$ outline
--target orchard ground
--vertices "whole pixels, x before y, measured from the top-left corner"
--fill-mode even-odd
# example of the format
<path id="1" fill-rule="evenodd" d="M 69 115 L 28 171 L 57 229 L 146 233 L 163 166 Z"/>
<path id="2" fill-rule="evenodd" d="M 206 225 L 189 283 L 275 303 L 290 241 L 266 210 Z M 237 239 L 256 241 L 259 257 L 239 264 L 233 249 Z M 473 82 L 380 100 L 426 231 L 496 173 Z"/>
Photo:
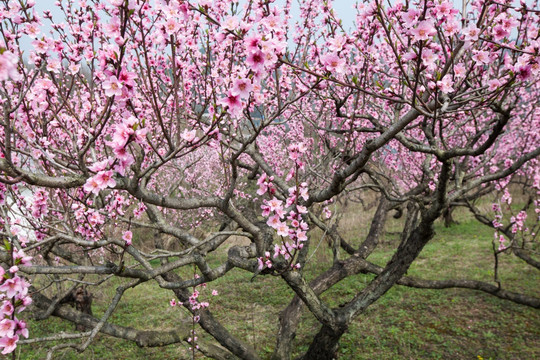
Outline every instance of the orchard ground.
<path id="1" fill-rule="evenodd" d="M 478 292 L 463 289 L 427 290 L 396 286 L 356 320 L 341 340 L 339 354 L 341 359 L 540 359 L 540 312 L 536 310 Z M 263 359 L 269 358 L 275 345 L 278 315 L 291 299 L 294 293 L 282 282 L 271 276 L 258 276 L 252 280 L 252 274 L 235 268 L 229 276 L 212 282 L 201 294 L 210 301 L 210 308 L 231 333 L 240 337 L 253 346 Z M 489 281 L 493 280 L 493 260 L 490 250 L 492 245 L 493 231 L 473 220 L 467 212 L 457 209 L 453 215 L 459 223 L 446 229 L 440 219 L 436 224 L 436 237 L 428 244 L 409 270 L 408 275 L 432 279 L 461 278 Z M 149 282 L 127 292 L 110 321 L 117 324 L 142 329 L 172 329 L 180 322 L 191 323 L 191 317 L 185 309 L 170 306 L 172 291 L 157 288 Z M 184 343 L 158 348 L 139 348 L 135 344 L 101 334 L 83 355 L 71 350 L 63 350 L 55 353 L 55 359 L 189 359 L 188 345 Z M 518 259 L 510 255 L 502 255 L 500 269 L 500 277 L 504 288 L 535 296 L 539 295 L 540 274 L 537 270 L 526 266 Z M 372 279 L 372 275 L 358 275 L 347 278 L 322 296 L 332 307 L 350 298 Z M 397 233 L 401 221 L 392 218 L 387 225 L 383 244 L 369 259 L 380 265 L 384 265 L 399 241 Z M 311 279 L 332 262 L 332 251 L 323 239 L 319 245 L 314 241 L 312 247 L 312 257 L 304 269 Z M 44 321 L 29 321 L 31 337 L 40 337 L 59 332 L 75 332 L 74 326 L 52 317 Z M 319 323 L 305 311 L 294 344 L 295 351 L 299 354 L 306 351 L 313 334 L 318 331 Z M 359 204 L 353 204 L 357 209 L 354 216 L 342 220 L 340 230 L 358 240 L 365 236 L 364 215 L 374 210 L 365 211 Z M 121 280 L 113 278 L 101 293 L 94 293 L 93 310 L 95 316 L 102 316 Z M 16 351 L 17 359 L 44 359 L 46 352 L 54 343 L 21 345 Z M 227 256 L 225 250 L 215 256 L 215 265 Z M 141 241 L 145 234 L 135 233 L 135 241 Z M 212 289 L 217 289 L 220 295 L 214 298 L 210 295 Z M 206 338 L 201 329 L 199 336 Z M 206 358 L 201 354 L 197 354 L 199 359 Z"/>

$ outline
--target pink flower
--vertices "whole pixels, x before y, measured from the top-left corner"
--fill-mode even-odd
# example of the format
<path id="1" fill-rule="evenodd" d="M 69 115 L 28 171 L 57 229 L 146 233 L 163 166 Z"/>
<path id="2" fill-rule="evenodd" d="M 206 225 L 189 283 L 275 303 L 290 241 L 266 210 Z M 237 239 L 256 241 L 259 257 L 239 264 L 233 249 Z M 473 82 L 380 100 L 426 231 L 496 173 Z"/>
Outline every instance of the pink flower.
<path id="1" fill-rule="evenodd" d="M 233 116 L 237 116 L 241 114 L 244 105 L 239 95 L 234 95 L 229 91 L 227 96 L 221 99 L 221 103 L 222 105 L 227 107 L 227 111 Z"/>
<path id="2" fill-rule="evenodd" d="M 532 66 L 529 64 L 522 64 L 524 65 L 520 65 L 516 66 L 515 71 L 519 80 L 526 80 L 530 78 L 532 74 Z"/>
<path id="3" fill-rule="evenodd" d="M 83 187 L 84 190 L 88 193 L 98 194 L 100 189 L 99 186 L 99 184 L 95 178 L 96 177 L 92 177 L 88 179 Z"/>
<path id="4" fill-rule="evenodd" d="M 180 25 L 175 17 L 170 17 L 165 24 L 165 30 L 168 35 L 171 35 L 175 33 L 179 30 L 180 26 Z"/>
<path id="5" fill-rule="evenodd" d="M 276 229 L 277 230 L 277 234 L 285 237 L 289 235 L 289 227 L 285 224 L 287 223 L 280 223 Z"/>
<path id="6" fill-rule="evenodd" d="M 328 207 L 324 207 L 323 211 L 325 215 L 326 219 L 330 219 L 332 215 L 332 214 L 331 210 Z"/>
<path id="7" fill-rule="evenodd" d="M 270 207 L 268 206 L 263 204 L 262 206 L 261 204 L 261 209 L 263 210 L 262 215 L 265 217 L 269 216 L 270 212 Z"/>
<path id="8" fill-rule="evenodd" d="M 296 234 L 298 241 L 306 241 L 307 239 L 306 232 L 304 231 L 298 231 Z"/>
<path id="9" fill-rule="evenodd" d="M 326 70 L 331 72 L 340 74 L 344 72 L 344 67 L 346 63 L 344 59 L 342 59 L 335 53 L 326 53 L 321 59 L 322 64 L 325 66 Z"/>
<path id="10" fill-rule="evenodd" d="M 219 295 L 217 290 L 213 289 L 215 290 L 212 290 L 212 295 L 214 296 L 218 296 Z"/>
<path id="11" fill-rule="evenodd" d="M 272 215 L 267 221 L 267 225 L 268 225 L 273 228 L 276 229 L 280 226 L 281 226 L 282 222 L 280 221 L 280 217 L 277 215 Z"/>
<path id="12" fill-rule="evenodd" d="M 106 160 L 99 161 L 95 163 L 88 167 L 88 169 L 92 171 L 99 172 L 102 170 L 105 170 L 109 164 L 109 159 L 104 159 Z"/>
<path id="13" fill-rule="evenodd" d="M 132 243 L 132 239 L 133 235 L 131 231 L 128 230 L 124 232 L 122 238 L 125 242 L 126 246 L 130 246 Z"/>
<path id="14" fill-rule="evenodd" d="M 19 339 L 20 338 L 16 335 L 13 337 L 4 337 L 0 338 L 0 348 L 4 348 L 3 352 L 1 353 L 5 355 L 14 351 L 17 345 L 16 345 Z"/>
<path id="15" fill-rule="evenodd" d="M 34 39 L 38 38 L 37 37 L 40 33 L 40 29 L 38 24 L 36 23 L 28 23 L 23 31 L 30 37 Z"/>
<path id="16" fill-rule="evenodd" d="M 307 213 L 307 208 L 305 206 L 299 205 L 298 204 L 297 209 L 300 214 L 304 214 Z"/>
<path id="17" fill-rule="evenodd" d="M 221 25 L 223 29 L 231 31 L 233 31 L 237 29 L 239 25 L 239 21 L 238 17 L 234 16 L 229 16 L 223 21 Z"/>
<path id="18" fill-rule="evenodd" d="M 283 202 L 274 197 L 273 199 L 268 202 L 268 204 L 270 208 L 271 211 L 276 211 L 274 210 L 278 209 L 282 208 L 282 204 Z"/>
<path id="19" fill-rule="evenodd" d="M 441 4 L 436 6 L 435 8 L 435 12 L 436 12 L 438 18 L 447 17 L 457 14 L 457 10 L 453 8 L 452 4 L 449 2 L 442 2 Z"/>
<path id="20" fill-rule="evenodd" d="M 7 79 L 20 80 L 20 75 L 17 69 L 18 57 L 9 51 L 4 51 L 0 56 L 0 81 L 9 80 Z"/>
<path id="21" fill-rule="evenodd" d="M 16 325 L 15 321 L 6 318 L 0 321 L 0 337 L 13 337 L 15 331 Z"/>
<path id="22" fill-rule="evenodd" d="M 464 65 L 462 64 L 458 64 L 454 66 L 454 72 L 456 76 L 457 77 L 459 78 L 464 77 L 466 69 Z"/>
<path id="23" fill-rule="evenodd" d="M 177 303 L 175 299 L 171 299 L 170 304 L 171 307 L 173 307 L 177 305 Z"/>
<path id="24" fill-rule="evenodd" d="M 458 22 L 453 19 L 450 20 L 445 23 L 444 28 L 446 35 L 451 36 L 452 36 L 458 33 L 460 29 L 460 25 L 459 22 Z"/>
<path id="25" fill-rule="evenodd" d="M 502 20 L 502 25 L 506 31 L 512 31 L 519 23 L 520 22 L 513 17 L 509 15 L 507 15 L 507 17 L 503 19 Z"/>
<path id="26" fill-rule="evenodd" d="M 468 28 L 463 29 L 462 33 L 465 35 L 464 41 L 474 41 L 478 40 L 478 37 L 480 33 L 480 31 L 476 26 L 475 24 L 472 24 L 467 27 Z"/>
<path id="27" fill-rule="evenodd" d="M 103 28 L 104 32 L 105 35 L 111 38 L 114 38 L 120 35 L 121 23 L 119 18 L 116 16 L 112 16 L 107 24 L 105 24 Z"/>
<path id="28" fill-rule="evenodd" d="M 17 329 L 15 333 L 17 335 L 21 335 L 26 338 L 30 337 L 29 336 L 29 333 L 27 327 L 26 322 L 22 320 L 17 320 L 19 319 L 15 318 L 16 326 Z"/>
<path id="29" fill-rule="evenodd" d="M 302 186 L 301 188 L 300 186 L 299 196 L 303 198 L 306 202 L 309 199 L 308 188 L 304 186 Z"/>
<path id="30" fill-rule="evenodd" d="M 256 50 L 249 53 L 246 59 L 246 63 L 250 66 L 253 71 L 257 72 L 261 70 L 263 68 L 265 60 L 265 55 L 260 50 Z"/>
<path id="31" fill-rule="evenodd" d="M 247 52 L 250 53 L 259 50 L 259 45 L 261 41 L 261 40 L 260 36 L 256 35 L 252 35 L 250 36 L 245 38 L 244 40 L 244 44 Z"/>
<path id="32" fill-rule="evenodd" d="M 122 164 L 118 164 L 114 166 L 114 171 L 118 172 L 123 174 L 123 172 L 116 170 L 119 166 L 122 167 L 126 167 L 134 163 L 135 161 L 134 157 L 128 151 L 127 147 L 117 147 L 113 149 L 115 157 L 122 162 Z"/>
<path id="33" fill-rule="evenodd" d="M 32 258 L 31 256 L 27 256 L 22 249 L 18 250 L 14 250 L 13 257 L 15 259 L 16 263 L 22 263 L 22 265 L 27 266 L 31 265 L 30 261 L 31 263 Z"/>
<path id="34" fill-rule="evenodd" d="M 122 94 L 122 88 L 123 86 L 117 78 L 117 77 L 113 75 L 109 79 L 104 81 L 102 85 L 102 86 L 105 91 L 105 95 L 109 97 L 116 96 L 121 96 Z"/>
<path id="35" fill-rule="evenodd" d="M 101 189 L 104 189 L 108 187 L 113 187 L 117 184 L 113 178 L 113 173 L 112 169 L 107 171 L 101 171 L 94 177 L 96 177 L 96 181 L 100 184 Z"/>
<path id="36" fill-rule="evenodd" d="M 453 82 L 450 75 L 445 75 L 442 80 L 437 82 L 437 86 L 443 93 L 447 94 L 454 91 L 453 87 L 452 89 Z"/>
<path id="37" fill-rule="evenodd" d="M 281 29 L 281 21 L 279 17 L 274 15 L 271 15 L 266 17 L 261 21 L 261 25 L 262 23 L 268 31 L 280 31 Z"/>
<path id="38" fill-rule="evenodd" d="M 17 276 L 7 280 L 1 285 L 0 286 L 0 291 L 1 291 L 5 292 L 8 298 L 13 298 L 15 295 L 20 294 L 26 295 L 27 291 L 27 288 L 25 287 L 25 283 L 22 279 Z"/>
<path id="39" fill-rule="evenodd" d="M 21 301 L 22 299 L 22 306 L 19 307 L 18 312 L 20 312 L 24 310 L 26 306 L 30 305 L 32 302 L 32 298 L 29 296 L 25 296 L 20 299 Z"/>
<path id="40" fill-rule="evenodd" d="M 89 193 L 98 194 L 100 190 L 104 189 L 108 187 L 115 187 L 116 183 L 112 176 L 113 174 L 112 169 L 107 171 L 101 171 L 95 176 L 88 179 L 83 187 L 84 190 Z"/>
<path id="41" fill-rule="evenodd" d="M 347 39 L 345 36 L 341 35 L 337 35 L 333 38 L 331 38 L 327 41 L 329 46 L 327 47 L 332 51 L 337 52 L 342 50 L 343 48 L 347 43 Z"/>
<path id="42" fill-rule="evenodd" d="M 407 13 L 402 13 L 402 17 L 404 21 L 404 26 L 408 28 L 412 27 L 415 23 L 420 13 L 421 12 L 416 9 L 411 9 L 406 12 Z"/>
<path id="43" fill-rule="evenodd" d="M 500 87 L 501 86 L 501 82 L 497 79 L 493 79 L 488 81 L 488 89 L 489 91 L 493 91 Z"/>
<path id="44" fill-rule="evenodd" d="M 409 32 L 414 36 L 415 41 L 427 40 L 436 33 L 436 30 L 432 22 L 428 20 L 424 20 L 424 21 L 419 22 L 417 26 Z"/>
<path id="45" fill-rule="evenodd" d="M 181 135 L 181 138 L 185 140 L 186 142 L 191 143 L 195 141 L 196 141 L 196 130 L 191 130 L 185 129 Z"/>
<path id="46" fill-rule="evenodd" d="M 3 304 L 0 308 L 0 312 L 1 314 L 0 318 L 2 318 L 6 316 L 10 316 L 13 312 L 13 306 L 10 300 L 5 300 L 4 299 Z"/>
<path id="47" fill-rule="evenodd" d="M 499 244 L 498 251 L 502 251 L 506 249 L 507 248 L 506 243 L 505 245 L 506 240 L 503 235 L 500 235 L 499 240 Z"/>
<path id="48" fill-rule="evenodd" d="M 39 54 L 45 54 L 48 50 L 48 45 L 46 41 L 42 40 L 35 40 L 31 42 L 34 47 L 35 52 Z"/>
<path id="49" fill-rule="evenodd" d="M 492 33 L 495 40 L 501 40 L 510 35 L 510 32 L 502 26 L 500 25 L 498 25 L 493 28 L 493 33 Z"/>
<path id="50" fill-rule="evenodd" d="M 491 61 L 490 57 L 490 53 L 487 51 L 479 50 L 481 51 L 477 51 L 475 55 L 472 57 L 478 65 L 489 64 Z"/>
<path id="51" fill-rule="evenodd" d="M 435 69 L 436 65 L 436 61 L 439 59 L 437 55 L 432 50 L 425 48 L 427 49 L 423 49 L 421 59 L 422 57 L 422 62 L 427 68 L 432 70 Z"/>
<path id="52" fill-rule="evenodd" d="M 128 124 L 123 122 L 114 126 L 116 130 L 113 135 L 112 142 L 110 145 L 114 147 L 123 147 L 126 145 L 130 138 L 135 132 L 133 129 L 132 124 Z"/>
<path id="53" fill-rule="evenodd" d="M 257 190 L 257 194 L 259 195 L 263 195 L 269 190 L 270 186 L 270 181 L 273 179 L 268 179 L 266 174 L 264 173 L 258 178 L 257 183 L 258 187 L 259 185 L 259 189 Z"/>
<path id="54" fill-rule="evenodd" d="M 48 59 L 47 64 L 46 69 L 49 71 L 57 74 L 60 73 L 61 65 L 60 60 L 53 58 L 49 58 L 49 61 Z"/>
<path id="55" fill-rule="evenodd" d="M 231 89 L 231 94 L 235 96 L 239 96 L 242 98 L 248 98 L 251 91 L 253 87 L 251 81 L 248 79 L 236 79 L 233 84 L 233 86 Z"/>

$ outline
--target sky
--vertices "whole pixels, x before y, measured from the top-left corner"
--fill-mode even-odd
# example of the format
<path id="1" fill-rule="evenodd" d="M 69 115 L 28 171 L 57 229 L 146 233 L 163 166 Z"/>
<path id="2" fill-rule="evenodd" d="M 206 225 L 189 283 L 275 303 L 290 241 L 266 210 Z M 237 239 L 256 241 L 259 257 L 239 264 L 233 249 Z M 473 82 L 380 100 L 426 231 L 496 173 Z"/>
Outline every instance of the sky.
<path id="1" fill-rule="evenodd" d="M 333 2 L 335 10 L 343 21 L 343 22 L 346 27 L 352 26 L 355 17 L 355 13 L 352 9 L 352 5 L 356 2 L 349 0 L 337 0 Z M 61 13 L 54 4 L 56 3 L 56 0 L 36 0 L 35 8 L 41 13 L 45 10 L 49 9 L 49 10 L 53 11 L 53 16 L 61 16 Z"/>
<path id="2" fill-rule="evenodd" d="M 357 2 L 353 0 L 333 0 L 333 6 L 338 16 L 338 17 L 342 19 L 344 28 L 349 31 L 353 27 L 356 13 L 356 11 L 351 7 Z M 40 13 L 48 9 L 52 11 L 54 20 L 63 21 L 62 16 L 62 12 L 54 4 L 58 1 L 54 0 L 36 0 L 36 10 Z M 292 12 L 293 16 L 298 14 L 298 2 L 303 0 L 293 0 L 293 7 Z M 22 49 L 30 49 L 30 41 L 26 36 L 22 43 Z M 462 0 L 451 0 L 457 8 L 461 8 Z M 524 0 L 530 7 L 537 0 Z M 518 6 L 519 0 L 514 0 L 513 3 Z M 278 4 L 284 0 L 276 0 L 275 3 Z M 240 0 L 240 2 L 247 1 L 245 0 Z M 44 24 L 50 24 L 48 21 Z M 152 2 L 155 0 L 150 0 L 148 1 Z M 388 0 L 392 2 L 396 0 Z M 66 0 L 61 1 L 66 2 Z M 101 0 L 106 1 L 108 0 Z"/>

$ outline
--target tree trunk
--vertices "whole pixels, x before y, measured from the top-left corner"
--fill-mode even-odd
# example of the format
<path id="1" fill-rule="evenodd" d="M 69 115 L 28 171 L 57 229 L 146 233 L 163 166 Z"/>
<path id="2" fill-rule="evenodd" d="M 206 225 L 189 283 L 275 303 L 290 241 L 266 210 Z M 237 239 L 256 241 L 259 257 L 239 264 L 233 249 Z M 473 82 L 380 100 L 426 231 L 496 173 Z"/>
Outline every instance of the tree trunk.
<path id="1" fill-rule="evenodd" d="M 443 211 L 444 225 L 447 229 L 448 228 L 452 225 L 457 224 L 457 221 L 454 220 L 452 214 L 454 208 L 449 206 Z"/>
<path id="2" fill-rule="evenodd" d="M 331 360 L 337 358 L 338 347 L 340 338 L 347 329 L 347 326 L 343 326 L 336 330 L 333 330 L 326 326 L 322 326 L 322 327 L 315 337 L 308 350 L 305 355 L 300 359 L 305 360 Z"/>
<path id="3" fill-rule="evenodd" d="M 381 196 L 378 207 L 372 221 L 369 232 L 365 239 L 359 247 L 357 257 L 350 258 L 342 263 L 335 263 L 334 266 L 309 283 L 316 294 L 319 295 L 347 276 L 358 273 L 361 268 L 361 260 L 366 258 L 376 247 L 383 232 L 386 223 L 389 205 L 389 201 L 383 196 Z M 277 344 L 271 360 L 288 360 L 291 358 L 292 346 L 292 342 L 296 336 L 296 332 L 304 304 L 298 296 L 295 296 L 284 310 L 280 313 L 279 322 L 279 328 L 277 338 Z M 339 237 L 337 230 L 333 228 L 334 236 Z M 351 255 L 355 250 L 354 248 Z"/>
<path id="4" fill-rule="evenodd" d="M 289 360 L 292 352 L 292 342 L 296 335 L 297 325 L 300 320 L 301 312 L 303 303 L 299 297 L 296 295 L 286 308 L 280 313 L 279 320 L 279 328 L 277 338 L 277 345 L 271 359 L 274 360 Z"/>

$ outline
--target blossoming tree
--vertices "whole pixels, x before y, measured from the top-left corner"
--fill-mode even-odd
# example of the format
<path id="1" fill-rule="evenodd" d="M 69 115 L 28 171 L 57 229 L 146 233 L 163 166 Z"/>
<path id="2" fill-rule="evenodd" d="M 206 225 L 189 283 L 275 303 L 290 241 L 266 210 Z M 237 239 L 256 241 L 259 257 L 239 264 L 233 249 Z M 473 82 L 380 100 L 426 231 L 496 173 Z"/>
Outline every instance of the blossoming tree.
<path id="1" fill-rule="evenodd" d="M 328 1 L 263 1 L 101 0 L 57 1 L 55 12 L 35 10 L 35 0 L 0 0 L 0 87 L 2 111 L 0 126 L 0 198 L 2 249 L 0 344 L 3 354 L 11 353 L 27 334 L 23 310 L 32 300 L 37 318 L 56 316 L 87 328 L 85 333 L 52 335 L 51 339 L 66 339 L 65 345 L 84 351 L 99 332 L 151 347 L 183 341 L 185 333 L 136 330 L 111 323 L 110 318 L 125 292 L 147 281 L 171 291 L 171 305 L 184 306 L 193 314 L 193 327 L 200 326 L 229 352 L 243 359 L 257 359 L 259 354 L 215 319 L 208 303 L 198 300 L 199 286 L 226 276 L 233 267 L 286 283 L 296 295 L 280 315 L 274 359 L 288 359 L 301 310 L 306 307 L 320 324 L 304 359 L 331 359 L 350 323 L 396 284 L 424 288 L 470 288 L 530 307 L 540 307 L 539 298 L 506 290 L 496 276 L 492 283 L 469 280 L 432 280 L 407 277 L 405 273 L 434 234 L 433 223 L 450 207 L 465 206 L 475 218 L 494 229 L 494 256 L 506 251 L 539 268 L 533 249 L 538 246 L 540 123 L 540 13 L 537 2 L 477 0 L 457 8 L 449 1 L 366 1 L 355 4 L 356 20 L 352 30 L 345 28 Z M 102 280 L 87 283 L 96 287 L 114 277 L 125 278 L 104 314 L 98 318 L 61 304 L 89 275 Z M 338 220 L 348 208 L 328 207 L 342 198 L 376 196 L 378 204 L 365 237 L 358 245 L 339 233 Z M 401 241 L 390 261 L 382 268 L 370 262 L 391 211 L 403 213 Z M 377 276 L 338 308 L 332 308 L 318 297 L 345 277 L 368 272 Z M 312 243 L 320 240 L 320 232 L 332 240 L 334 263 L 309 283 L 303 273 Z M 232 236 L 245 238 L 247 245 L 231 247 L 223 264 L 211 268 L 206 259 Z M 521 186 L 531 197 L 525 208 L 512 214 L 510 185 Z M 501 194 L 492 212 L 483 212 L 474 201 L 489 193 Z M 215 347 L 196 345 L 209 356 L 224 357 Z M 154 238 L 133 239 L 134 229 L 143 229 Z M 196 269 L 192 278 L 181 278 L 176 269 Z M 82 343 L 66 342 L 81 337 Z"/>

